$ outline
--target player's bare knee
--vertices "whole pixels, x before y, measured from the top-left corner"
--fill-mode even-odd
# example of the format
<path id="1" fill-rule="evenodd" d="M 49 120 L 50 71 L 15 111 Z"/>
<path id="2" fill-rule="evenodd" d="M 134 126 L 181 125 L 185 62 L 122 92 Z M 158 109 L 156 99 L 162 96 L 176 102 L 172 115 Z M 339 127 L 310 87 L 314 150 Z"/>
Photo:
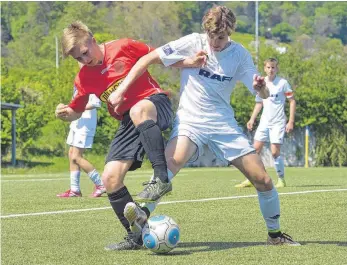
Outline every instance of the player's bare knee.
<path id="1" fill-rule="evenodd" d="M 259 191 L 267 191 L 272 189 L 273 187 L 272 181 L 269 175 L 265 172 L 265 174 L 260 174 L 256 176 L 254 180 L 254 184 L 255 188 Z"/>
<path id="2" fill-rule="evenodd" d="M 123 182 L 122 182 L 120 177 L 119 179 L 116 175 L 107 173 L 108 172 L 103 172 L 102 177 L 102 182 L 107 190 L 108 192 L 112 192 L 116 191 L 122 187 L 124 186 Z"/>
<path id="3" fill-rule="evenodd" d="M 130 110 L 129 114 L 131 119 L 135 125 L 136 126 L 137 126 L 144 121 L 145 111 L 144 107 L 140 105 L 134 105 Z"/>

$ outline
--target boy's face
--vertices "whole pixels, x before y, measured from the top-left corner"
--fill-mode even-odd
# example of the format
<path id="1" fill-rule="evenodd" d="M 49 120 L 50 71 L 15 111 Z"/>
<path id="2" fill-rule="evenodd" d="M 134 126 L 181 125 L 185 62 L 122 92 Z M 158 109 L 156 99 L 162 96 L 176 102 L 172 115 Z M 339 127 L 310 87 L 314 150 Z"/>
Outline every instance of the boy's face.
<path id="1" fill-rule="evenodd" d="M 101 51 L 94 38 L 90 38 L 92 39 L 87 40 L 85 44 L 78 45 L 71 50 L 70 54 L 74 59 L 83 64 L 90 67 L 95 66 L 101 63 L 103 59 L 103 55 Z"/>
<path id="2" fill-rule="evenodd" d="M 267 62 L 264 67 L 264 70 L 268 77 L 274 77 L 278 71 L 277 63 L 275 62 Z"/>
<path id="3" fill-rule="evenodd" d="M 227 33 L 225 32 L 226 33 L 212 34 L 208 34 L 208 42 L 212 50 L 218 52 L 224 50 L 228 43 L 229 39 L 229 37 Z"/>

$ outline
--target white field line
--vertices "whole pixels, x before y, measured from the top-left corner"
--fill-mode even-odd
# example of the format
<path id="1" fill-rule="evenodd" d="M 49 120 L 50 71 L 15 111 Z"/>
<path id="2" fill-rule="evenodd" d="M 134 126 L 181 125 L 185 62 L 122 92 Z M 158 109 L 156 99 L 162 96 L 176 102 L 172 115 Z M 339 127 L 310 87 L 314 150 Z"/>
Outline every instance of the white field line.
<path id="1" fill-rule="evenodd" d="M 35 178 L 17 179 L 1 179 L 1 182 L 24 182 L 41 181 L 48 181 L 65 180 L 70 179 L 69 177 L 65 177 L 63 178 Z M 125 177 L 128 178 L 140 178 L 145 177 L 150 178 L 150 174 L 146 175 L 142 174 L 143 175 L 130 175 Z M 184 176 L 189 174 L 181 173 L 180 174 L 176 176 Z M 83 176 L 82 177 L 83 179 Z"/>
<path id="2" fill-rule="evenodd" d="M 98 208 L 79 209 L 73 210 L 66 210 L 46 212 L 31 213 L 23 214 L 18 214 L 4 215 L 0 216 L 1 219 L 10 218 L 22 217 L 33 216 L 49 215 L 58 214 L 71 213 L 78 212 L 95 211 L 100 210 L 111 209 L 111 207 L 102 207 Z M 228 197 L 210 198 L 191 200 L 184 200 L 174 201 L 160 202 L 159 204 L 163 205 L 168 204 L 186 203 L 199 202 L 213 201 L 224 200 L 229 200 L 247 198 L 253 198 L 259 196 L 257 195 L 246 195 L 242 196 L 232 196 Z M 311 190 L 305 191 L 291 192 L 279 193 L 279 195 L 289 195 L 306 194 L 314 193 L 337 192 L 342 192 L 347 191 L 347 189 L 331 189 L 329 190 Z"/>
<path id="3" fill-rule="evenodd" d="M 203 168 L 199 167 L 201 168 L 183 168 L 178 175 L 185 175 L 190 172 L 197 172 L 204 171 L 202 172 L 213 171 L 239 171 L 235 168 L 231 167 L 223 167 L 207 168 Z M 42 176 L 48 177 L 67 174 L 66 172 L 62 172 L 60 173 L 49 173 L 29 174 L 2 174 L 1 179 L 8 178 L 19 178 L 31 176 L 39 177 Z M 152 174 L 154 170 L 142 170 L 140 171 L 132 171 L 127 173 L 128 175 L 126 176 L 136 176 L 141 175 Z"/>

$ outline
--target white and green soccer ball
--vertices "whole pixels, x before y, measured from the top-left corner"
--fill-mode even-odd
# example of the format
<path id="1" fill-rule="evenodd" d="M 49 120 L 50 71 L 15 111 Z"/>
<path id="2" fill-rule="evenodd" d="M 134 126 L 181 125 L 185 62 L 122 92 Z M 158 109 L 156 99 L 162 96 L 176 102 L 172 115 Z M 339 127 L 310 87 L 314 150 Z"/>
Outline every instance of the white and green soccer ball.
<path id="1" fill-rule="evenodd" d="M 147 223 L 143 229 L 142 233 L 142 237 L 144 246 L 153 252 L 159 254 L 164 254 L 169 252 L 177 246 L 179 242 L 180 236 L 180 231 L 179 227 L 175 221 L 171 217 L 164 215 L 158 215 L 150 218 Z"/>

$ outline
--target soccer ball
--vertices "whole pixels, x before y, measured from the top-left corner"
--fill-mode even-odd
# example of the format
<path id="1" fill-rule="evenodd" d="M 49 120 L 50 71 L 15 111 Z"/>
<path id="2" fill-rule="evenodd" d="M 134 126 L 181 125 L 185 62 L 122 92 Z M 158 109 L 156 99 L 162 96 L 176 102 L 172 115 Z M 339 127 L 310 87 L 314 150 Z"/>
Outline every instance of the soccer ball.
<path id="1" fill-rule="evenodd" d="M 158 215 L 152 217 L 148 219 L 148 221 L 143 229 L 142 236 L 144 246 L 153 252 L 159 254 L 164 254 L 169 252 L 179 244 L 180 230 L 177 224 L 171 217 L 163 215 Z"/>

